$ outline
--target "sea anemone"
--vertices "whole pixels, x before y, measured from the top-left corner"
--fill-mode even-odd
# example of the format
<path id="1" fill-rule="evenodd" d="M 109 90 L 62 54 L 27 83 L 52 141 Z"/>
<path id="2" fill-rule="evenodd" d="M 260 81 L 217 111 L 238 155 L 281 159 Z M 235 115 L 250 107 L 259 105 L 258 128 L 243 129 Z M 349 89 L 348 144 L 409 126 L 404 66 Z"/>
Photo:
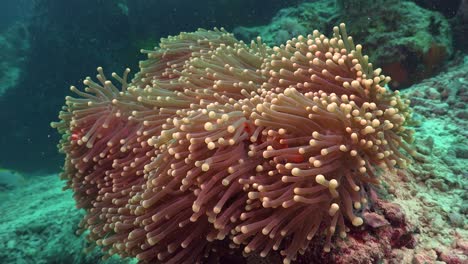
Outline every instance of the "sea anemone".
<path id="1" fill-rule="evenodd" d="M 349 226 L 363 225 L 359 210 L 367 203 L 369 187 L 379 183 L 378 170 L 404 168 L 409 160 L 405 154 L 412 154 L 412 131 L 405 127 L 411 116 L 409 101 L 384 87 L 390 80 L 368 62 L 368 57 L 363 55 L 361 45 L 355 45 L 342 23 L 329 39 L 315 30 L 311 35 L 294 38 L 279 47 L 269 48 L 258 39 L 247 45 L 222 29 L 201 30 L 163 39 L 158 49 L 141 51 L 149 57 L 140 63 L 140 72 L 128 83 L 128 68 L 121 77 L 113 73 L 114 82 L 106 78 L 102 68 L 98 68 L 97 83 L 86 77 L 84 92 L 72 87 L 79 98 L 68 97 L 59 117 L 62 121 L 52 124 L 63 136 L 59 148 L 66 156 L 62 177 L 74 192 L 78 206 L 87 212 L 81 224 L 82 231 L 89 230 L 88 239 L 100 246 L 110 255 L 135 256 L 142 262 L 185 263 L 201 262 L 205 256 L 217 247 L 216 241 L 227 241 L 231 248 L 241 248 L 245 254 L 258 254 L 265 257 L 273 250 L 279 250 L 285 263 L 289 263 L 308 249 L 311 239 L 324 237 L 323 247 L 326 252 L 331 251 L 334 234 L 345 237 Z"/>

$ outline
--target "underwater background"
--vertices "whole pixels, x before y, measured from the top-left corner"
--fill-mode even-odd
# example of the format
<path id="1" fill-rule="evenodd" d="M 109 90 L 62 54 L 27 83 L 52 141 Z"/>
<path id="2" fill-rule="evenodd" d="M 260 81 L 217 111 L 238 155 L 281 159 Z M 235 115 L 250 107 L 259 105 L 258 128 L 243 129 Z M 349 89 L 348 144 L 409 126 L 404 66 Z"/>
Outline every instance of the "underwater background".
<path id="1" fill-rule="evenodd" d="M 376 188 L 375 211 L 363 213 L 364 226 L 345 240 L 336 240 L 330 253 L 323 253 L 321 239 L 314 242 L 303 256 L 297 257 L 295 263 L 468 263 L 468 173 L 466 169 L 468 154 L 468 109 L 468 1 L 464 0 L 309 0 L 270 0 L 200 1 L 178 0 L 169 1 L 143 0 L 134 1 L 122 0 L 0 0 L 0 21 L 0 202 L 0 263 L 137 263 L 135 258 L 110 257 L 86 240 L 84 235 L 77 235 L 78 224 L 85 214 L 84 209 L 77 209 L 72 190 L 63 190 L 67 183 L 59 177 L 65 158 L 57 149 L 61 136 L 49 123 L 57 121 L 65 96 L 71 95 L 70 84 L 82 89 L 85 76 L 96 76 L 96 67 L 101 66 L 107 74 L 131 69 L 130 78 L 138 71 L 139 63 L 147 57 L 139 49 L 152 49 L 158 46 L 161 38 L 204 29 L 222 28 L 248 43 L 259 35 L 268 46 L 278 46 L 299 35 L 306 36 L 316 30 L 327 36 L 332 36 L 334 26 L 346 23 L 347 31 L 369 56 L 369 61 L 392 79 L 388 86 L 410 99 L 413 111 L 414 147 L 419 154 L 407 169 L 399 169 L 394 173 L 386 172 L 379 176 L 380 186 Z M 280 254 L 273 253 L 264 258 L 254 255 L 244 258 L 240 252 L 212 254 L 204 261 L 208 263 L 283 263 Z"/>

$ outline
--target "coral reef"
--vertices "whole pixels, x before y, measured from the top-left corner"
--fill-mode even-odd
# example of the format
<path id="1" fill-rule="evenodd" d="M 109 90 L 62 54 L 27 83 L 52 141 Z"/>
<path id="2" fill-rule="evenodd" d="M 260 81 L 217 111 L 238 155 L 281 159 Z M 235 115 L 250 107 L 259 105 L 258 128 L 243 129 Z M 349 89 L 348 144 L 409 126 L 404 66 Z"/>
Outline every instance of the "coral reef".
<path id="1" fill-rule="evenodd" d="M 74 233 L 80 220 L 83 216 L 83 211 L 76 210 L 71 191 L 61 191 L 63 183 L 57 180 L 57 174 L 32 178 L 26 183 L 9 192 L 0 192 L 2 220 L 0 227 L 0 263 L 11 263 L 22 264 L 35 263 L 39 264 L 56 263 L 72 263 L 97 264 L 102 255 L 98 250 L 87 250 L 87 254 L 83 253 L 89 245 L 85 241 L 78 239 Z M 110 264 L 127 263 L 117 258 L 112 258 L 105 262 Z"/>
<path id="2" fill-rule="evenodd" d="M 244 26 L 236 27 L 232 33 L 244 40 L 248 40 L 253 39 L 258 36 L 262 36 L 262 40 L 266 43 L 272 45 L 278 45 L 286 43 L 287 40 L 299 35 L 307 35 L 315 29 L 325 33 L 335 22 L 339 20 L 339 12 L 336 12 L 336 4 L 332 1 L 315 1 L 313 2 L 304 2 L 297 6 L 294 6 L 282 9 L 271 19 L 271 23 L 267 25 L 250 27 Z"/>
<path id="3" fill-rule="evenodd" d="M 401 92 L 411 96 L 414 111 L 413 116 L 422 123 L 416 127 L 416 145 L 420 153 L 428 157 L 423 161 L 415 161 L 409 170 L 398 170 L 396 175 L 392 173 L 383 174 L 381 188 L 376 189 L 377 193 L 369 204 L 370 217 L 363 213 L 365 223 L 359 227 L 351 227 L 346 240 L 335 239 L 335 247 L 328 253 L 324 253 L 322 247 L 323 240 L 317 236 L 309 245 L 310 250 L 302 256 L 298 256 L 296 263 L 317 263 L 321 264 L 342 263 L 370 263 L 378 257 L 384 257 L 376 262 L 423 264 L 464 263 L 468 254 L 468 230 L 466 221 L 468 212 L 466 192 L 466 177 L 464 168 L 466 157 L 461 149 L 466 141 L 466 120 L 463 116 L 462 102 L 466 99 L 466 84 L 468 69 L 468 58 L 461 57 L 443 73 Z M 103 260 L 97 249 L 86 254 L 82 253 L 89 245 L 75 235 L 76 225 L 85 213 L 81 210 L 76 210 L 71 190 L 61 191 L 63 183 L 56 174 L 48 176 L 35 177 L 13 190 L 0 192 L 0 210 L 3 222 L 0 226 L 0 259 L 6 263 L 60 263 L 73 261 L 77 263 L 129 263 L 134 260 L 119 259 L 115 257 Z M 237 250 L 232 255 L 220 250 L 210 256 L 206 263 L 238 263 L 242 264 L 281 263 L 281 255 L 276 251 L 272 251 L 265 259 L 255 255 L 251 255 L 244 259 Z M 401 241 L 390 236 L 393 229 L 402 231 Z M 415 238 L 416 245 L 407 247 L 404 242 Z M 451 108 L 455 111 L 440 111 L 444 108 Z M 386 221 L 391 224 L 376 227 Z M 450 102 L 444 106 L 439 102 Z M 384 210 L 380 208 L 387 208 L 395 210 Z"/>
<path id="4" fill-rule="evenodd" d="M 363 40 L 363 44 L 371 55 L 371 59 L 393 78 L 393 87 L 403 88 L 423 79 L 434 75 L 441 67 L 453 52 L 452 43 L 452 33 L 448 21 L 440 13 L 424 9 L 410 1 L 394 1 L 390 3 L 381 4 L 377 3 L 369 5 L 369 16 L 360 16 L 346 9 L 342 14 L 342 19 L 350 25 L 350 31 L 356 31 L 355 38 Z"/>
<path id="5" fill-rule="evenodd" d="M 21 186 L 26 182 L 26 180 L 24 176 L 17 172 L 0 168 L 0 191 L 4 191 L 14 189 Z"/>
<path id="6" fill-rule="evenodd" d="M 284 37 L 296 32 L 307 34 L 313 27 L 324 31 L 340 21 L 345 21 L 355 38 L 359 39 L 370 55 L 370 59 L 377 65 L 381 66 L 384 71 L 391 76 L 393 81 L 390 85 L 397 88 L 404 88 L 416 82 L 433 75 L 438 71 L 445 61 L 453 53 L 451 29 L 448 20 L 437 12 L 427 10 L 410 1 L 364 1 L 360 0 L 354 1 L 336 1 L 321 0 L 310 3 L 306 2 L 294 7 L 281 9 L 268 25 L 253 27 L 237 27 L 234 32 L 244 38 L 259 35 L 264 39 L 266 43 L 278 45 L 284 42 Z"/>
<path id="7" fill-rule="evenodd" d="M 411 104 L 414 111 L 414 119 L 420 123 L 415 126 L 415 143 L 418 153 L 422 154 L 418 162 L 414 162 L 407 173 L 399 173 L 400 177 L 384 174 L 385 189 L 388 193 L 384 199 L 399 204 L 406 215 L 406 221 L 412 225 L 417 242 L 415 248 L 403 248 L 393 253 L 388 259 L 394 259 L 398 262 L 405 263 L 404 259 L 417 263 L 466 263 L 467 259 L 468 223 L 466 219 L 468 211 L 466 206 L 468 179 L 466 172 L 466 144 L 468 137 L 466 132 L 468 125 L 466 115 L 467 90 L 468 78 L 468 57 L 464 56 L 453 62 L 455 65 L 451 67 L 445 72 L 433 78 L 426 80 L 402 92 L 411 99 Z"/>
<path id="8" fill-rule="evenodd" d="M 300 36 L 272 49 L 261 43 L 260 39 L 247 45 L 223 30 L 201 30 L 163 39 L 158 49 L 142 51 L 148 54 L 148 60 L 141 62 L 139 71 L 131 82 L 127 81 L 128 69 L 120 76 L 112 74 L 118 85 L 107 79 L 102 69 L 98 67 L 97 83 L 86 77 L 84 92 L 71 88 L 80 98 L 67 97 L 65 106 L 59 115 L 61 122 L 51 124 L 63 135 L 60 148 L 66 155 L 63 177 L 73 191 L 78 206 L 87 212 L 80 226 L 90 231 L 87 237 L 111 255 L 135 256 L 142 261 L 158 261 L 170 263 L 192 263 L 200 260 L 211 251 L 219 251 L 225 241 L 233 248 L 240 247 L 245 255 L 255 254 L 265 258 L 272 251 L 279 251 L 286 264 L 308 251 L 310 242 L 315 236 L 325 240 L 320 247 L 326 252 L 331 251 L 334 233 L 346 238 L 350 226 L 360 226 L 364 223 L 359 214 L 368 207 L 370 186 L 380 183 L 377 177 L 381 169 L 390 170 L 405 168 L 409 160 L 407 154 L 418 156 L 411 146 L 413 132 L 405 127 L 411 123 L 409 101 L 384 87 L 390 80 L 371 64 L 341 24 L 333 30 L 333 38 L 328 38 L 316 31 L 306 37 Z M 367 217 L 376 227 L 386 221 L 377 222 L 370 212 Z"/>

